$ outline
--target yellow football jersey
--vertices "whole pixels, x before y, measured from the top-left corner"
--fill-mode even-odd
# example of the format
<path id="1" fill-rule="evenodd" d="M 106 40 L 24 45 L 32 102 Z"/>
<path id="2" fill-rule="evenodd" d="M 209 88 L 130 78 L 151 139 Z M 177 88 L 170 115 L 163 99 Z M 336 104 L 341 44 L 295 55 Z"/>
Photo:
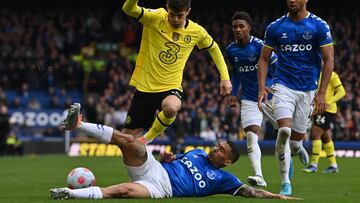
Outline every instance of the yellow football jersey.
<path id="1" fill-rule="evenodd" d="M 200 49 L 209 48 L 215 43 L 212 38 L 203 27 L 188 19 L 185 28 L 174 29 L 169 23 L 166 10 L 162 8 L 158 9 L 150 9 L 142 8 L 142 13 L 139 17 L 139 21 L 143 24 L 143 29 L 140 49 L 138 57 L 136 62 L 136 66 L 131 78 L 130 84 L 140 91 L 147 92 L 161 92 L 173 89 L 183 90 L 181 86 L 183 76 L 183 72 L 187 60 L 194 47 L 196 46 Z"/>
<path id="2" fill-rule="evenodd" d="M 341 85 L 342 87 L 342 83 L 338 75 L 334 72 L 333 71 L 330 79 L 329 84 L 327 88 L 325 98 L 325 102 L 329 105 L 327 109 L 324 111 L 331 113 L 336 113 L 337 111 L 337 106 L 336 102 L 340 99 L 345 95 L 345 92 L 343 87 L 340 88 Z M 318 89 L 320 86 L 320 82 L 322 77 L 322 73 L 320 76 Z M 334 97 L 336 93 L 337 95 L 338 93 L 338 97 Z"/>

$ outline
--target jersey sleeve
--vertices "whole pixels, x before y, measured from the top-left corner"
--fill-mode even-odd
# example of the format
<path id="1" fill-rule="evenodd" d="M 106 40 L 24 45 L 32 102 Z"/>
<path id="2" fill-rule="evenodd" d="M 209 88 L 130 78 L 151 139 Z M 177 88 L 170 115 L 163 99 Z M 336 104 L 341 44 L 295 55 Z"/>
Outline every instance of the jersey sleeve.
<path id="1" fill-rule="evenodd" d="M 139 17 L 138 18 L 139 22 L 147 26 L 152 24 L 157 19 L 161 18 L 165 15 L 166 11 L 162 8 L 156 9 L 152 9 L 141 7 L 142 11 Z"/>
<path id="2" fill-rule="evenodd" d="M 330 84 L 333 85 L 331 86 L 335 88 L 341 85 L 342 85 L 342 83 L 338 75 L 334 72 L 331 74 L 333 74 L 330 80 Z"/>
<path id="3" fill-rule="evenodd" d="M 270 24 L 267 28 L 265 32 L 264 41 L 264 46 L 268 47 L 272 49 L 274 49 L 274 48 L 276 44 L 276 40 L 274 30 L 275 32 L 274 27 L 274 23 Z"/>
<path id="4" fill-rule="evenodd" d="M 240 87 L 241 82 L 240 77 L 240 73 L 236 71 L 235 67 L 233 67 L 232 71 L 231 80 L 232 86 L 233 86 L 231 94 L 233 96 L 238 96 L 238 92 Z"/>
<path id="5" fill-rule="evenodd" d="M 198 40 L 197 47 L 200 49 L 207 49 L 211 48 L 214 43 L 214 40 L 213 39 L 207 32 L 203 27 L 201 27 L 199 33 L 199 42 Z"/>
<path id="6" fill-rule="evenodd" d="M 333 41 L 329 25 L 325 22 L 326 21 L 321 20 L 319 21 L 318 22 L 318 42 L 320 47 L 323 46 L 325 46 L 333 43 Z"/>
<path id="7" fill-rule="evenodd" d="M 230 48 L 228 46 L 225 50 L 225 55 L 228 60 L 230 63 L 232 67 L 231 70 L 232 70 L 231 75 L 232 90 L 231 95 L 233 96 L 237 96 L 240 85 L 240 76 L 238 72 L 236 70 L 235 64 L 232 56 L 230 50 L 229 52 Z"/>
<path id="8" fill-rule="evenodd" d="M 233 60 L 231 56 L 231 54 L 229 50 L 229 47 L 226 47 L 225 50 L 225 56 L 230 63 L 230 65 L 232 65 L 233 67 L 234 63 Z"/>
<path id="9" fill-rule="evenodd" d="M 274 64 L 278 59 L 276 54 L 273 52 L 272 53 L 270 63 L 270 65 Z"/>
<path id="10" fill-rule="evenodd" d="M 219 192 L 218 190 L 218 194 L 229 194 L 234 195 L 241 186 L 243 186 L 243 184 L 238 178 L 231 174 L 225 171 L 222 171 L 222 177 L 221 181 L 218 186 Z"/>

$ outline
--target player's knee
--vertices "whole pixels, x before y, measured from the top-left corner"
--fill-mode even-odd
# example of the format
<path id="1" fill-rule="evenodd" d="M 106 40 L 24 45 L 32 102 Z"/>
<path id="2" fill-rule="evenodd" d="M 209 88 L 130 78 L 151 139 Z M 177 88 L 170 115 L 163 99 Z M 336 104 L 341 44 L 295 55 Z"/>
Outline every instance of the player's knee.
<path id="1" fill-rule="evenodd" d="M 276 154 L 281 153 L 284 151 L 285 147 L 285 145 L 287 141 L 290 137 L 291 133 L 291 128 L 287 127 L 280 127 L 278 131 L 278 135 L 276 144 L 275 151 Z"/>
<path id="2" fill-rule="evenodd" d="M 128 197 L 130 192 L 131 192 L 129 188 L 127 187 L 122 186 L 119 186 L 112 188 L 112 192 L 111 190 L 112 197 Z"/>
<path id="3" fill-rule="evenodd" d="M 246 126 L 245 130 L 247 133 L 251 132 L 257 134 L 255 135 L 259 135 L 261 130 L 259 126 L 255 125 L 252 125 L 247 127 Z"/>
<path id="4" fill-rule="evenodd" d="M 173 95 L 169 95 L 171 96 L 166 97 L 162 103 L 162 110 L 165 116 L 169 118 L 176 116 L 177 112 L 180 110 L 181 106 L 181 100 L 175 96 Z"/>
<path id="5" fill-rule="evenodd" d="M 279 127 L 278 134 L 278 135 L 280 139 L 288 139 L 290 137 L 291 133 L 291 128 L 287 127 L 281 127 L 280 129 Z"/>
<path id="6" fill-rule="evenodd" d="M 125 187 L 121 185 L 117 185 L 115 186 L 111 186 L 106 188 L 102 188 L 101 190 L 104 198 L 116 198 L 125 197 L 129 194 L 129 190 Z"/>
<path id="7" fill-rule="evenodd" d="M 321 139 L 323 144 L 326 144 L 330 142 L 331 140 L 332 142 L 331 137 L 323 136 L 322 136 Z"/>
<path id="8" fill-rule="evenodd" d="M 120 147 L 124 145 L 124 144 L 128 144 L 127 145 L 135 142 L 136 140 L 136 139 L 133 135 L 129 134 L 123 133 L 117 130 L 114 130 L 113 133 L 111 141 L 112 144 L 115 144 L 119 146 Z"/>
<path id="9" fill-rule="evenodd" d="M 176 116 L 177 112 L 178 112 L 179 108 L 174 105 L 170 105 L 166 106 L 164 109 L 163 107 L 163 111 L 164 115 L 168 118 L 171 118 L 175 116 Z"/>
<path id="10" fill-rule="evenodd" d="M 246 134 L 247 142 L 247 146 L 248 148 L 253 146 L 253 145 L 257 144 L 258 140 L 258 135 L 255 133 L 251 131 L 248 131 Z"/>

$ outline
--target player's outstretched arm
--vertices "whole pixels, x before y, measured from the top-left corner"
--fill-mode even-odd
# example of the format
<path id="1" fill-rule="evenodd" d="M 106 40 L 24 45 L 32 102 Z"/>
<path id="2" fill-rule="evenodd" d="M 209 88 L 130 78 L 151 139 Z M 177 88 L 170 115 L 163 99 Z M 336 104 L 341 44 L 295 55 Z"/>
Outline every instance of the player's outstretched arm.
<path id="1" fill-rule="evenodd" d="M 209 49 L 208 50 L 211 56 L 215 63 L 220 74 L 221 81 L 220 86 L 220 94 L 223 95 L 228 95 L 231 93 L 232 89 L 232 84 L 231 84 L 229 75 L 226 63 L 224 58 L 219 47 L 216 42 L 213 41 L 213 43 Z"/>
<path id="2" fill-rule="evenodd" d="M 268 71 L 268 67 L 270 62 L 272 51 L 272 49 L 266 46 L 263 46 L 260 57 L 257 64 L 258 68 L 258 73 L 257 71 L 258 77 L 258 88 L 259 92 L 258 97 L 258 106 L 260 110 L 261 112 L 262 110 L 262 104 L 261 106 L 262 101 L 266 101 L 267 99 L 267 93 L 265 85 Z"/>
<path id="3" fill-rule="evenodd" d="M 247 185 L 243 185 L 237 192 L 235 195 L 238 196 L 242 196 L 248 198 L 264 198 L 275 199 L 294 200 L 303 200 L 300 198 L 298 198 L 286 196 L 278 194 L 272 193 L 268 191 L 260 189 L 256 189 L 248 186 Z"/>
<path id="4" fill-rule="evenodd" d="M 315 105 L 315 113 L 320 114 L 325 110 L 325 96 L 327 87 L 329 83 L 334 66 L 334 49 L 332 44 L 329 44 L 331 45 L 321 47 L 321 52 L 324 64 L 322 70 L 322 76 L 319 89 L 314 99 Z"/>
<path id="5" fill-rule="evenodd" d="M 124 4 L 123 5 L 122 9 L 124 12 L 126 14 L 132 17 L 137 18 L 141 15 L 142 9 L 137 5 L 138 1 L 139 0 L 126 0 Z"/>

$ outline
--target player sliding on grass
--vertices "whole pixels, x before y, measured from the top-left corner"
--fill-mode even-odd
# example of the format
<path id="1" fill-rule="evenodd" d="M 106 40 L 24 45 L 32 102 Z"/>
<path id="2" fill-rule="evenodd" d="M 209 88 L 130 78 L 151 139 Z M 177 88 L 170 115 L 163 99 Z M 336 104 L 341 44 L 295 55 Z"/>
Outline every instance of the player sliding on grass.
<path id="1" fill-rule="evenodd" d="M 117 145 L 121 150 L 123 154 L 123 160 L 132 181 L 102 188 L 98 187 L 92 187 L 72 190 L 68 188 L 56 188 L 50 190 L 50 196 L 55 199 L 87 198 L 92 199 L 115 198 L 155 198 L 178 197 L 196 197 L 220 194 L 230 194 L 236 196 L 240 196 L 256 198 L 293 199 L 298 198 L 289 197 L 250 187 L 244 184 L 237 178 L 233 175 L 220 169 L 235 162 L 239 157 L 239 151 L 236 145 L 230 141 L 223 141 L 213 148 L 208 155 L 203 150 L 197 149 L 188 152 L 184 154 L 176 154 L 166 153 L 161 156 L 161 162 L 157 161 L 144 143 L 140 142 L 131 135 L 122 133 L 120 131 L 104 125 L 85 123 L 81 121 L 80 108 L 80 104 L 76 103 L 71 106 L 64 124 L 66 129 L 71 130 L 78 130 L 96 138 L 100 141 Z"/>

